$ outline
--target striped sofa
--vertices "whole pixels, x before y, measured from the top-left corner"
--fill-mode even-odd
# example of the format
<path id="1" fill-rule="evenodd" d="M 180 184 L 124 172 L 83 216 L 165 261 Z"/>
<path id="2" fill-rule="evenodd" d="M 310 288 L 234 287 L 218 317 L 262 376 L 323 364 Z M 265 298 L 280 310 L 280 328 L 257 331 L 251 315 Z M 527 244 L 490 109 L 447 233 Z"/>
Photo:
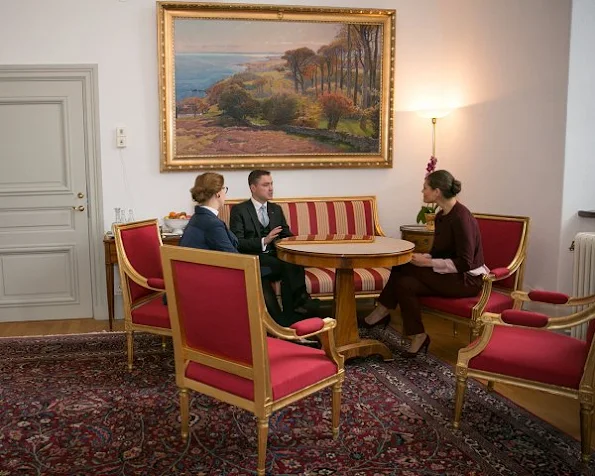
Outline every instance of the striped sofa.
<path id="1" fill-rule="evenodd" d="M 291 231 L 295 235 L 348 234 L 385 236 L 378 222 L 376 199 L 373 195 L 352 197 L 281 198 L 272 200 L 281 206 Z M 356 297 L 363 298 L 376 297 L 385 286 L 391 270 L 384 268 L 355 268 L 354 273 Z M 332 299 L 333 295 L 335 270 L 331 268 L 306 268 L 306 283 L 309 293 L 314 297 L 322 299 Z M 231 200 L 226 202 L 225 206 L 219 217 L 229 225 L 230 209 L 242 200 Z"/>

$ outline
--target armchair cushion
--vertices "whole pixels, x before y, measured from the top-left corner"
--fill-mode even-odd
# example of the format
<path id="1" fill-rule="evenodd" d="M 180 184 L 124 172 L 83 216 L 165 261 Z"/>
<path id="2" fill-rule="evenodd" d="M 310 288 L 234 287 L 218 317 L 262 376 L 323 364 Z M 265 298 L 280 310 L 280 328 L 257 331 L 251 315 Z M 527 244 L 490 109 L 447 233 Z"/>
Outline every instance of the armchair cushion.
<path id="1" fill-rule="evenodd" d="M 502 321 L 509 324 L 523 326 L 538 328 L 545 327 L 547 324 L 549 319 L 547 315 L 541 313 L 518 310 L 506 309 L 501 314 Z"/>
<path id="2" fill-rule="evenodd" d="M 169 329 L 171 327 L 170 322 L 167 305 L 164 304 L 161 295 L 143 304 L 131 312 L 131 317 L 134 324 L 144 325 Z"/>
<path id="3" fill-rule="evenodd" d="M 561 334 L 548 331 L 500 326 L 495 326 L 490 340 L 485 350 L 479 355 L 470 359 L 468 366 L 471 369 L 501 374 L 542 383 L 577 389 L 581 379 L 589 348 L 586 342 Z M 514 352 L 509 351 L 514 348 Z"/>
<path id="4" fill-rule="evenodd" d="M 290 328 L 295 330 L 298 336 L 306 335 L 320 330 L 324 327 L 324 323 L 323 319 L 316 317 L 313 318 L 305 319 L 297 322 L 291 325 Z"/>
<path id="5" fill-rule="evenodd" d="M 529 291 L 528 295 L 531 300 L 541 302 L 553 304 L 564 304 L 568 302 L 569 296 L 563 293 L 539 290 Z"/>
<path id="6" fill-rule="evenodd" d="M 463 298 L 448 298 L 433 296 L 428 296 L 420 299 L 422 305 L 433 310 L 471 319 L 473 307 L 477 304 L 479 297 Z M 484 312 L 500 313 L 506 309 L 512 308 L 513 302 L 512 298 L 508 295 L 503 294 L 492 290 L 486 306 Z"/>
<path id="7" fill-rule="evenodd" d="M 338 370 L 336 364 L 329 359 L 322 350 L 315 349 L 272 337 L 267 337 L 267 341 L 272 391 L 274 400 L 277 400 L 326 378 L 336 374 Z M 254 399 L 253 381 L 190 361 L 186 369 L 185 376 L 191 379 L 250 400 Z"/>

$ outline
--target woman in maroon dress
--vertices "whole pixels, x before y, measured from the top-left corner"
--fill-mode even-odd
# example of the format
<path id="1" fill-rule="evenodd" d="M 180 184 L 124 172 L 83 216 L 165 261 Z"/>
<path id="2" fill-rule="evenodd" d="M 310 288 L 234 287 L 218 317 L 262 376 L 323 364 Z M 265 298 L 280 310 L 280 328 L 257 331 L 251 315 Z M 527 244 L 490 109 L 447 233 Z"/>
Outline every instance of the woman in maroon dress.
<path id="1" fill-rule="evenodd" d="M 415 357 L 420 350 L 427 351 L 431 339 L 423 327 L 420 296 L 436 296 L 457 298 L 477 296 L 482 287 L 482 276 L 489 272 L 484 263 L 480 232 L 477 222 L 469 210 L 455 198 L 461 190 L 461 183 L 445 170 L 439 170 L 427 175 L 422 191 L 424 203 L 437 203 L 441 209 L 436 216 L 434 242 L 429 254 L 414 253 L 411 262 L 405 265 L 393 267 L 388 282 L 379 297 L 377 307 L 364 319 L 368 326 L 378 325 L 390 319 L 389 311 L 400 305 L 405 334 L 411 338 L 410 350 L 404 354 L 408 357 Z"/>

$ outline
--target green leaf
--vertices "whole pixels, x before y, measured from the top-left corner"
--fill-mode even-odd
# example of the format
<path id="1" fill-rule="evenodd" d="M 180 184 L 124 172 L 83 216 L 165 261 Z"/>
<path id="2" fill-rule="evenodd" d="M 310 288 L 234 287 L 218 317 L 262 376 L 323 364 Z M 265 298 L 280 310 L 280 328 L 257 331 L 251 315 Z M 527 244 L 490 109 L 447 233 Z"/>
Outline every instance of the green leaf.
<path id="1" fill-rule="evenodd" d="M 416 222 L 419 223 L 425 224 L 426 222 L 425 215 L 426 211 L 425 208 L 427 207 L 422 207 L 418 213 L 416 218 Z"/>

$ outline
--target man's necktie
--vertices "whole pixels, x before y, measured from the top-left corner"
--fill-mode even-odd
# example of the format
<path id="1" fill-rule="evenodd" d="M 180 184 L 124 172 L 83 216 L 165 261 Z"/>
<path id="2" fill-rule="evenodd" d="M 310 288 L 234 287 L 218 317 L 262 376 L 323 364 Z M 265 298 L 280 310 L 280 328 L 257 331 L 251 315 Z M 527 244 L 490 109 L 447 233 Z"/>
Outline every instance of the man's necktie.
<path id="1" fill-rule="evenodd" d="M 267 212 L 266 206 L 262 205 L 259 209 L 259 220 L 263 227 L 267 227 L 269 223 L 269 218 Z"/>

